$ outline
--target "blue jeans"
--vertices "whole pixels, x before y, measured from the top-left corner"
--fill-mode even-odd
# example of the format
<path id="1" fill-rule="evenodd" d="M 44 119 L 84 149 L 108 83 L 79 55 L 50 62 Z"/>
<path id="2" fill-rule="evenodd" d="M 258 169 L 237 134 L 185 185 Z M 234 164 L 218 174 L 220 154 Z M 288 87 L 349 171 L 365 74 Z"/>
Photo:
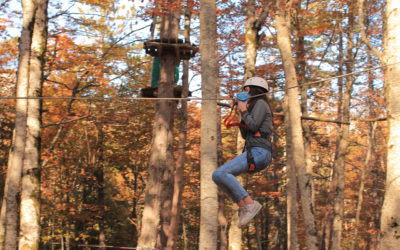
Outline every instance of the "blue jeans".
<path id="1" fill-rule="evenodd" d="M 247 153 L 245 152 L 241 154 L 217 169 L 213 172 L 212 177 L 213 181 L 227 194 L 229 195 L 234 202 L 238 202 L 249 195 L 236 178 L 240 174 L 248 171 Z M 265 169 L 269 164 L 271 160 L 271 152 L 266 149 L 258 147 L 252 147 L 251 151 L 254 158 L 256 168 L 254 172 L 256 172 Z"/>

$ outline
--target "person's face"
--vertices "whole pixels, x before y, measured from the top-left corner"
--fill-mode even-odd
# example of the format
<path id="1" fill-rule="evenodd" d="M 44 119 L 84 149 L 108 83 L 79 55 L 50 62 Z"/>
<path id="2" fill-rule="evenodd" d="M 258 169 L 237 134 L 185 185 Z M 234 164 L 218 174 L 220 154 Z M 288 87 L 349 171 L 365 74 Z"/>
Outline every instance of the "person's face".
<path id="1" fill-rule="evenodd" d="M 244 89 L 244 91 L 249 92 L 250 91 L 250 87 L 249 86 L 245 86 Z"/>

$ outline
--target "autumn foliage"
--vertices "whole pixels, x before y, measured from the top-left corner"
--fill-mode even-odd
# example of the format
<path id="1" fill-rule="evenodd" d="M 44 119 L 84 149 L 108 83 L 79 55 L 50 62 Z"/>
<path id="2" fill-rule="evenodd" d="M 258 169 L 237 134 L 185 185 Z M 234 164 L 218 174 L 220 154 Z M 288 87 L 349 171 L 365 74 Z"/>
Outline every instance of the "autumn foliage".
<path id="1" fill-rule="evenodd" d="M 189 7 L 193 11 L 192 42 L 198 43 L 198 1 L 175 1 L 172 7 L 164 1 L 155 0 L 142 7 L 123 7 L 116 1 L 79 0 L 79 8 L 69 9 L 63 4 L 52 5 L 46 58 L 43 96 L 57 98 L 43 100 L 43 118 L 41 187 L 42 203 L 42 249 L 49 249 L 62 243 L 72 247 L 80 245 L 97 245 L 100 227 L 104 230 L 107 246 L 135 246 L 140 228 L 153 128 L 154 108 L 153 100 L 138 100 L 140 89 L 150 86 L 152 58 L 144 53 L 142 43 L 148 38 L 151 15 L 162 16 L 167 11 Z M 308 116 L 318 118 L 310 123 L 312 162 L 317 226 L 322 243 L 328 219 L 325 213 L 332 210 L 331 189 L 335 154 L 340 128 L 339 118 L 342 96 L 338 76 L 340 46 L 346 34 L 346 20 L 342 13 L 343 8 L 348 11 L 349 1 L 306 1 L 293 13 L 293 23 L 300 22 L 303 26 L 293 29 L 293 51 L 303 49 L 306 55 L 295 63 L 306 63 L 306 71 L 299 77 L 303 84 L 310 84 L 307 92 Z M 385 173 L 386 123 L 375 118 L 385 118 L 385 106 L 382 90 L 382 71 L 371 70 L 356 75 L 351 105 L 350 142 L 346 155 L 344 221 L 342 246 L 345 250 L 352 244 L 354 228 L 359 229 L 357 245 L 361 249 L 376 249 L 379 235 L 379 212 L 383 201 Z M 253 250 L 260 238 L 265 249 L 286 249 L 286 163 L 283 103 L 285 78 L 275 36 L 273 9 L 260 32 L 262 37 L 257 60 L 257 75 L 273 80 L 270 93 L 274 114 L 275 137 L 275 155 L 268 170 L 248 176 L 247 190 L 266 207 L 257 219 L 258 232 L 253 225 L 244 231 L 243 246 Z M 238 91 L 242 81 L 244 60 L 245 1 L 221 1 L 218 1 L 218 27 L 219 97 L 229 97 Z M 200 102 L 190 101 L 188 113 L 187 144 L 180 232 L 178 248 L 198 249 L 199 222 L 200 121 L 201 115 Z M 1 6 L 0 29 L 0 97 L 14 96 L 16 66 L 18 58 L 18 39 L 5 31 L 12 25 L 4 15 L 20 19 L 20 13 L 7 10 Z M 0 198 L 3 198 L 8 152 L 11 142 L 14 117 L 14 100 L 0 99 Z M 376 47 L 381 47 L 383 1 L 368 1 L 366 11 L 370 18 L 366 21 L 367 31 Z M 237 130 L 221 127 L 223 162 L 235 157 Z M 378 63 L 365 45 L 355 38 L 357 45 L 356 70 L 375 67 Z M 200 65 L 198 56 L 191 60 L 191 91 L 193 96 L 200 96 Z M 356 210 L 362 171 L 366 170 L 360 219 L 355 225 Z M 377 122 L 370 161 L 365 162 L 373 121 Z M 299 211 L 299 249 L 303 249 L 305 240 L 302 217 Z M 227 200 L 227 219 L 232 216 L 232 204 Z M 220 106 L 222 118 L 230 111 L 225 106 Z M 302 48 L 298 42 L 299 36 L 304 38 Z M 176 116 L 175 129 L 180 125 Z M 179 139 L 175 138 L 175 153 Z M 330 79 L 322 82 L 316 82 L 320 79 Z"/>

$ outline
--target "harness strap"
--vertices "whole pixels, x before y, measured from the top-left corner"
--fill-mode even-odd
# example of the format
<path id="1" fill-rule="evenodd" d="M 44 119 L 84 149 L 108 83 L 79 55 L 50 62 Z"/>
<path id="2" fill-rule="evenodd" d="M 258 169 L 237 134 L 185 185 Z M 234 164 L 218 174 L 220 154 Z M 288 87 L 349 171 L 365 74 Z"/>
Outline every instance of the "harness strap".
<path id="1" fill-rule="evenodd" d="M 254 158 L 251 152 L 251 147 L 247 145 L 246 148 L 246 154 L 248 165 L 248 172 L 254 172 L 256 168 L 256 166 Z M 259 131 L 258 131 L 254 133 L 254 136 L 259 137 L 263 136 L 261 135 L 263 134 Z"/>
<path id="2" fill-rule="evenodd" d="M 233 121 L 237 116 L 237 110 L 233 107 L 235 107 L 236 103 L 234 103 L 231 108 L 231 110 L 229 114 L 224 118 L 223 123 L 227 129 L 229 129 L 234 126 L 238 126 L 247 129 L 247 125 L 243 124 L 239 122 L 233 122 Z M 234 109 L 236 111 L 233 113 Z"/>
<path id="3" fill-rule="evenodd" d="M 246 148 L 246 153 L 248 165 L 248 171 L 251 172 L 255 171 L 255 166 L 256 168 L 254 158 L 251 152 L 251 148 L 249 147 Z"/>

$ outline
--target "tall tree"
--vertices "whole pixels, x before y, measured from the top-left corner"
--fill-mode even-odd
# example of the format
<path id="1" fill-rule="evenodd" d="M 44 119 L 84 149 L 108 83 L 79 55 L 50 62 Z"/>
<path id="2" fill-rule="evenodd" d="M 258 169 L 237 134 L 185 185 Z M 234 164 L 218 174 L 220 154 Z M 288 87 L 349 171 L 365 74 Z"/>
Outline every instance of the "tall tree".
<path id="1" fill-rule="evenodd" d="M 238 212 L 237 212 L 239 208 L 237 204 L 233 204 L 234 209 L 235 213 L 232 215 L 230 228 L 229 229 L 229 249 L 234 250 L 240 250 L 242 245 L 242 229 L 238 226 L 239 220 L 239 216 Z M 245 145 L 245 141 L 242 137 L 239 131 L 238 130 L 237 135 L 237 140 L 236 155 L 241 154 Z M 241 175 L 237 177 L 238 181 L 244 186 L 247 180 L 246 176 Z"/>
<path id="2" fill-rule="evenodd" d="M 331 240 L 333 219 L 333 209 L 327 212 L 324 217 L 323 227 L 323 231 L 321 239 L 321 245 L 328 249 L 329 249 Z M 343 111 L 342 113 L 343 101 L 343 92 L 344 78 L 338 78 L 338 89 L 337 120 L 341 122 Z M 344 57 L 343 40 L 344 33 L 340 32 L 338 41 L 339 53 L 337 57 L 338 65 L 338 74 L 341 75 L 343 74 L 344 62 Z M 331 182 L 329 188 L 330 190 L 328 194 L 328 201 L 333 208 L 334 201 L 335 201 L 334 197 L 337 184 L 337 168 L 333 167 L 332 169 Z M 340 27 L 343 22 L 343 18 L 339 19 Z M 336 148 L 338 148 L 337 144 L 339 140 L 336 140 Z"/>
<path id="3" fill-rule="evenodd" d="M 163 172 L 162 182 L 163 186 L 161 196 L 161 224 L 160 241 L 157 246 L 160 248 L 164 248 L 167 244 L 169 232 L 174 184 L 174 176 L 175 166 L 173 149 L 173 140 L 174 142 L 173 129 L 174 122 L 173 120 L 176 107 L 176 101 L 169 101 L 166 110 L 160 107 L 161 111 L 169 113 L 164 121 L 169 121 L 167 132 L 168 137 L 167 138 L 166 157 L 163 168 L 165 168 Z M 173 91 L 175 83 L 175 66 L 178 61 L 175 53 L 170 53 L 160 58 L 161 63 L 160 76 L 159 96 L 162 96 L 161 92 L 167 93 L 167 96 L 172 97 L 174 96 Z M 168 41 L 176 41 L 178 36 L 179 29 L 180 13 L 179 7 L 173 4 L 175 1 L 169 1 L 169 5 L 173 7 L 169 10 L 168 21 L 161 23 L 161 35 L 160 33 L 161 40 Z"/>
<path id="4" fill-rule="evenodd" d="M 287 98 L 289 97 L 285 96 L 283 104 L 284 116 L 286 128 L 286 159 L 287 175 L 286 179 L 287 183 L 287 198 L 286 202 L 287 206 L 287 213 L 286 211 L 287 218 L 287 245 L 289 250 L 293 250 L 297 249 L 298 238 L 297 227 L 298 223 L 297 216 L 298 211 L 297 206 L 297 184 L 296 171 L 293 159 L 293 154 L 290 154 L 293 150 L 291 135 L 290 131 L 291 127 L 286 125 L 290 124 L 289 123 L 288 102 Z"/>
<path id="5" fill-rule="evenodd" d="M 353 239 L 351 243 L 351 250 L 355 250 L 359 241 L 358 238 L 360 218 L 361 210 L 363 203 L 363 194 L 365 190 L 365 182 L 366 176 L 369 172 L 369 168 L 371 156 L 373 154 L 375 138 L 375 132 L 377 124 L 377 122 L 376 121 L 371 124 L 368 125 L 370 126 L 370 130 L 368 136 L 368 143 L 366 155 L 362 170 L 361 169 L 360 186 L 358 192 L 358 196 L 356 209 L 355 224 L 353 231 Z"/>
<path id="6" fill-rule="evenodd" d="M 40 150 L 41 140 L 41 129 L 42 119 L 41 100 L 37 99 L 28 99 L 27 127 L 25 148 L 24 155 L 24 162 L 22 172 L 21 202 L 20 209 L 20 219 L 19 248 L 24 249 L 39 249 L 40 237 L 40 205 L 41 201 L 40 194 L 40 161 L 41 155 Z M 36 7 L 30 56 L 30 65 L 28 95 L 30 97 L 40 97 L 42 93 L 43 77 L 44 56 L 46 51 L 47 37 L 47 8 L 48 0 L 35 0 Z"/>
<path id="7" fill-rule="evenodd" d="M 287 133 L 290 133 L 291 143 L 292 147 L 290 147 L 291 151 L 286 153 L 292 155 L 293 165 L 295 167 L 297 175 L 297 181 L 301 195 L 301 202 L 304 218 L 308 249 L 318 249 L 317 234 L 314 206 L 312 200 L 311 180 L 312 176 L 306 172 L 306 168 L 303 135 L 302 136 L 301 111 L 300 104 L 298 98 L 299 94 L 298 85 L 295 68 L 292 56 L 290 25 L 290 12 L 292 1 L 289 1 L 286 5 L 280 0 L 275 0 L 275 15 L 277 34 L 277 41 L 280 52 L 282 58 L 286 84 L 287 106 L 287 115 L 288 115 L 286 127 Z"/>
<path id="8" fill-rule="evenodd" d="M 373 160 L 373 158 L 376 153 L 376 141 L 375 136 L 377 129 L 377 121 L 373 121 L 367 124 L 369 128 L 368 135 L 368 142 L 366 154 L 364 162 L 361 170 L 360 181 L 360 185 L 358 190 L 356 210 L 355 216 L 355 220 L 352 237 L 351 246 L 351 250 L 356 249 L 360 247 L 361 238 L 359 234 L 361 227 L 362 220 L 361 219 L 362 209 L 364 205 L 364 192 L 366 191 L 367 185 L 368 176 L 372 176 L 374 183 L 377 179 L 373 177 L 375 171 L 370 171 L 372 164 L 376 165 Z M 365 30 L 364 24 L 368 25 L 369 18 L 365 22 L 364 15 L 364 0 L 358 0 L 358 24 L 360 28 L 361 33 L 364 40 L 366 39 L 366 34 L 367 30 Z M 375 118 L 377 114 L 376 109 L 374 106 L 374 98 L 372 94 L 367 96 L 367 100 L 368 110 L 367 112 L 369 117 Z M 368 72 L 368 90 L 372 93 L 376 93 L 373 82 L 374 78 L 372 72 Z M 374 47 L 374 52 L 367 55 L 368 64 L 372 66 L 372 54 L 375 54 L 380 59 L 382 53 L 376 54 L 377 51 Z M 377 197 L 378 188 L 376 184 L 372 186 L 374 186 L 374 190 L 371 195 L 373 197 Z M 379 199 L 375 199 L 375 204 L 381 204 Z M 374 243 L 375 247 L 377 250 L 376 242 Z M 370 223 L 375 225 L 376 223 Z"/>
<path id="9" fill-rule="evenodd" d="M 94 158 L 94 175 L 96 179 L 96 187 L 98 212 L 99 224 L 98 222 L 99 227 L 98 232 L 99 230 L 99 235 L 98 240 L 99 250 L 106 250 L 105 226 L 104 228 L 105 214 L 105 193 L 104 170 L 104 163 L 105 159 L 104 158 L 104 131 L 103 124 L 99 123 L 95 123 L 96 131 L 97 132 L 96 139 L 96 152 L 93 154 Z"/>
<path id="10" fill-rule="evenodd" d="M 385 92 L 388 127 L 387 159 L 386 188 L 382 210 L 381 225 L 381 230 L 380 249 L 384 250 L 395 249 L 400 245 L 400 215 L 398 211 L 400 204 L 400 199 L 399 195 L 400 189 L 400 167 L 398 163 L 398 157 L 400 154 L 400 139 L 398 131 L 400 130 L 400 66 L 399 62 L 400 54 L 400 39 L 398 35 L 400 32 L 400 26 L 398 25 L 400 21 L 400 1 L 388 0 L 387 2 L 385 15 L 386 27 L 386 31 L 384 35 L 384 63 L 388 64 L 385 70 Z"/>
<path id="11" fill-rule="evenodd" d="M 218 69 L 216 36 L 216 0 L 200 0 L 200 43 L 201 65 L 202 89 L 202 95 L 204 99 L 202 103 L 201 124 L 201 154 L 200 158 L 201 162 L 200 184 L 200 236 L 199 249 L 206 249 L 210 250 L 217 249 L 218 223 L 218 190 L 211 178 L 211 173 L 217 168 L 217 142 L 218 138 L 217 133 L 217 103 L 216 99 L 217 95 Z"/>
<path id="12" fill-rule="evenodd" d="M 295 5 L 296 11 L 295 10 L 296 15 L 294 18 L 294 25 L 296 29 L 296 50 L 295 48 L 297 62 L 296 65 L 296 70 L 301 91 L 301 112 L 304 117 L 309 115 L 308 85 L 303 85 L 306 81 L 306 73 L 307 69 L 305 41 L 305 29 L 304 31 L 305 24 L 303 16 L 302 1 L 300 1 Z M 307 174 L 312 175 L 313 170 L 312 166 L 311 143 L 311 126 L 310 121 L 304 119 L 302 122 L 302 127 L 304 135 L 304 143 L 306 167 Z M 311 183 L 312 201 L 314 204 L 314 182 L 311 178 Z"/>
<path id="13" fill-rule="evenodd" d="M 268 15 L 270 6 L 271 5 L 269 1 L 264 2 L 263 6 L 261 13 L 256 14 L 256 0 L 249 0 L 247 4 L 247 20 L 246 24 L 245 45 L 246 57 L 245 68 L 244 81 L 251 77 L 256 76 L 256 66 L 257 51 L 259 47 L 260 41 L 263 37 L 263 34 L 260 34 L 260 31 Z"/>
<path id="14" fill-rule="evenodd" d="M 35 17 L 35 11 L 36 7 L 34 1 L 30 0 L 22 1 L 23 12 L 22 29 L 19 47 L 19 63 L 17 75 L 16 97 L 23 97 L 16 102 L 16 110 L 15 127 L 13 133 L 13 138 L 8 163 L 8 167 L 3 205 L 2 206 L 0 229 L 0 248 L 9 249 L 16 249 L 18 241 L 17 233 L 18 231 L 18 216 L 19 197 L 21 181 L 21 173 L 23 165 L 23 160 L 25 147 L 26 131 L 27 107 L 28 104 L 27 99 L 22 99 L 28 95 L 29 77 L 29 69 L 31 45 L 33 29 Z"/>
<path id="15" fill-rule="evenodd" d="M 179 111 L 179 119 L 180 123 L 179 130 L 178 155 L 176 163 L 176 168 L 174 176 L 174 186 L 171 213 L 171 218 L 168 238 L 167 249 L 175 249 L 178 230 L 181 219 L 181 213 L 180 215 L 183 188 L 184 182 L 184 169 L 186 158 L 185 156 L 186 152 L 187 133 L 188 105 L 188 100 L 182 99 L 181 101 L 181 107 Z M 182 98 L 186 98 L 188 97 L 189 87 L 189 59 L 184 59 L 183 62 L 182 89 Z M 186 43 L 190 43 L 190 32 L 192 0 L 188 0 L 186 9 L 185 10 L 185 24 L 184 37 Z"/>
<path id="16" fill-rule="evenodd" d="M 171 208 L 171 204 L 173 189 L 173 174 L 174 170 L 173 147 L 173 117 L 175 106 L 175 102 L 170 100 L 161 99 L 156 102 L 156 110 L 155 119 L 153 127 L 153 135 L 151 152 L 149 166 L 149 174 L 146 189 L 145 202 L 142 220 L 142 226 L 139 238 L 138 249 L 153 248 L 166 246 Z M 158 98 L 169 98 L 173 97 L 176 57 L 175 53 L 163 53 L 160 58 L 161 66 L 158 93 Z M 170 41 L 177 41 L 179 26 L 179 11 L 172 0 L 165 1 L 164 12 L 162 18 L 160 32 L 160 39 L 165 42 Z"/>
<path id="17" fill-rule="evenodd" d="M 304 19 L 302 16 L 302 1 L 299 1 L 295 6 L 294 26 L 296 30 L 296 46 L 295 48 L 297 64 L 296 71 L 298 78 L 298 83 L 302 86 L 300 87 L 301 93 L 301 109 L 302 115 L 307 116 L 308 114 L 308 95 L 307 97 L 308 86 L 304 85 L 306 77 L 306 66 L 307 68 L 306 60 L 304 23 Z M 287 178 L 287 218 L 288 240 L 288 249 L 297 249 L 298 239 L 297 227 L 298 223 L 297 218 L 297 206 L 296 202 L 297 198 L 297 189 L 296 172 L 293 163 L 293 158 L 291 154 L 287 154 L 287 167 L 288 171 Z M 307 174 L 312 175 L 311 146 L 310 121 L 302 120 L 302 127 L 304 135 L 304 154 Z M 293 145 L 291 145 L 291 136 L 289 131 L 287 131 L 286 142 L 287 152 L 291 152 Z M 288 115 L 287 96 L 285 99 L 285 124 L 289 124 Z M 312 201 L 315 206 L 313 197 L 314 189 L 313 180 L 310 179 L 311 183 Z"/>
<path id="18" fill-rule="evenodd" d="M 334 215 L 333 219 L 331 240 L 330 249 L 341 249 L 342 228 L 344 211 L 343 209 L 344 203 L 345 173 L 344 169 L 345 167 L 345 162 L 350 135 L 350 128 L 349 124 L 350 116 L 351 97 L 353 89 L 354 75 L 349 75 L 346 79 L 345 89 L 344 89 L 342 106 L 340 108 L 340 115 L 342 124 L 340 126 L 340 133 L 335 154 L 334 171 L 337 175 L 335 179 L 336 181 L 334 209 Z M 346 73 L 351 74 L 354 69 L 354 46 L 353 42 L 354 30 L 353 32 L 354 24 L 354 14 L 350 5 L 349 7 L 347 32 L 347 40 L 348 42 L 346 47 L 345 60 Z"/>

